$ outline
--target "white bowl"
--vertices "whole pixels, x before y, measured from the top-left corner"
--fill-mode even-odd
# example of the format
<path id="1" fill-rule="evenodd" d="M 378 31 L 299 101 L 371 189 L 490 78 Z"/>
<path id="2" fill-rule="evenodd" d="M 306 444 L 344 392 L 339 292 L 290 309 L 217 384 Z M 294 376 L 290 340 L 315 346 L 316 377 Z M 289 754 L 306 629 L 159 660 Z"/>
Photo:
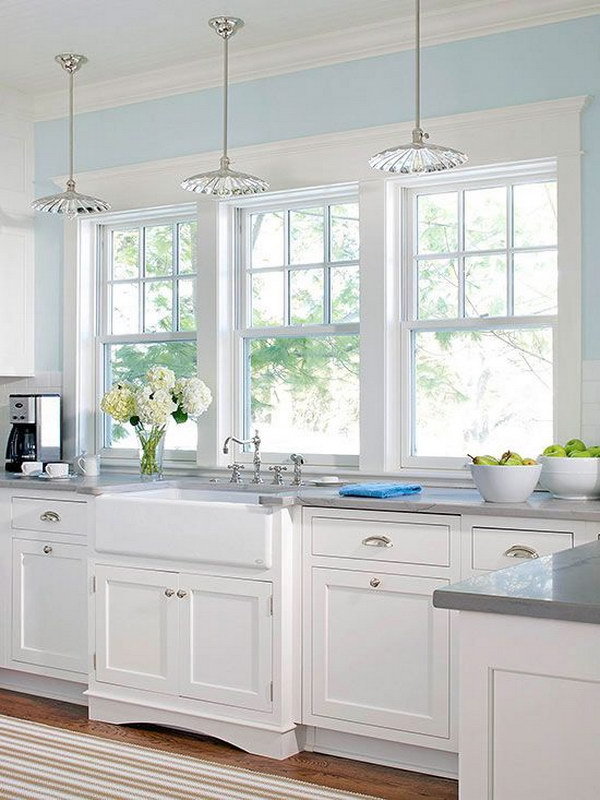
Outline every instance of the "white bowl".
<path id="1" fill-rule="evenodd" d="M 542 465 L 520 465 L 516 466 L 492 465 L 479 465 L 471 464 L 470 467 L 472 476 L 476 486 L 482 496 L 487 502 L 502 503 L 516 503 L 525 502 L 533 492 L 538 482 L 542 469 Z"/>
<path id="2" fill-rule="evenodd" d="M 538 460 L 542 466 L 542 473 L 540 477 L 540 485 L 552 494 L 555 498 L 569 500 L 587 500 L 600 498 L 600 458 L 575 458 L 540 456 Z"/>

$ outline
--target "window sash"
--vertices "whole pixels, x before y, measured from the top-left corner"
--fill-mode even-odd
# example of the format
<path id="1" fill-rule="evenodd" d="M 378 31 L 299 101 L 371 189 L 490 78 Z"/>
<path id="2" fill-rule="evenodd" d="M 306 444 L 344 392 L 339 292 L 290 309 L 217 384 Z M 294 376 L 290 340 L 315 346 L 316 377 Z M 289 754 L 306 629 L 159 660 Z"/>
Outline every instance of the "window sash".
<path id="1" fill-rule="evenodd" d="M 163 214 L 153 214 L 131 212 L 115 215 L 114 219 L 108 217 L 98 226 L 97 245 L 97 325 L 95 351 L 95 363 L 96 407 L 99 408 L 100 401 L 107 387 L 106 379 L 109 373 L 108 355 L 111 345 L 127 344 L 140 345 L 168 342 L 197 341 L 197 331 L 179 330 L 179 281 L 188 279 L 192 281 L 195 289 L 197 272 L 180 272 L 179 249 L 179 225 L 187 223 L 196 223 L 198 218 L 190 206 L 183 210 L 174 208 Z M 145 276 L 143 268 L 145 228 L 169 225 L 173 230 L 173 272 L 163 276 Z M 158 282 L 171 283 L 173 292 L 172 325 L 174 330 L 162 332 L 143 332 L 144 321 L 145 285 Z M 126 279 L 112 279 L 112 232 L 134 230 L 138 230 L 140 235 L 138 274 L 136 278 Z M 112 285 L 132 284 L 138 286 L 138 323 L 139 333 L 113 334 L 111 297 Z M 121 462 L 139 458 L 137 449 L 111 447 L 106 445 L 107 435 L 107 420 L 104 414 L 98 413 L 95 434 L 97 452 L 110 461 Z M 169 460 L 189 462 L 195 460 L 196 454 L 195 450 L 166 450 L 165 455 Z"/>
<path id="2" fill-rule="evenodd" d="M 464 314 L 464 260 L 471 256 L 502 255 L 507 257 L 507 311 L 514 309 L 513 259 L 516 254 L 531 252 L 558 252 L 558 245 L 531 247 L 515 247 L 513 239 L 514 223 L 512 203 L 513 187 L 518 185 L 557 181 L 556 169 L 532 167 L 530 172 L 519 168 L 514 175 L 510 166 L 504 175 L 500 169 L 493 177 L 486 178 L 445 176 L 442 180 L 427 179 L 407 185 L 408 182 L 398 183 L 400 214 L 398 225 L 400 268 L 399 302 L 400 372 L 399 378 L 400 442 L 400 467 L 412 469 L 463 469 L 467 460 L 463 457 L 434 457 L 413 455 L 416 418 L 416 395 L 413 384 L 414 372 L 413 333 L 419 331 L 432 331 L 521 330 L 535 328 L 547 328 L 552 330 L 554 375 L 553 384 L 554 428 L 557 428 L 558 350 L 558 314 L 546 315 L 514 315 L 474 317 L 462 316 L 439 319 L 418 319 L 418 265 L 420 261 L 432 261 L 455 258 L 459 263 L 459 314 Z M 464 245 L 464 192 L 473 189 L 500 187 L 507 186 L 507 234 L 505 247 L 486 250 L 465 250 Z M 458 191 L 458 249 L 445 253 L 417 254 L 417 203 L 419 195 Z M 558 306 L 560 311 L 561 300 L 559 293 Z"/>
<path id="3" fill-rule="evenodd" d="M 342 335 L 360 335 L 360 323 L 339 323 L 331 321 L 331 269 L 359 267 L 360 260 L 331 261 L 331 241 L 330 206 L 360 202 L 357 193 L 323 191 L 305 195 L 301 199 L 281 202 L 250 202 L 236 208 L 238 241 L 235 276 L 235 328 L 233 334 L 233 369 L 238 388 L 233 397 L 233 411 L 234 427 L 243 431 L 244 437 L 251 435 L 250 398 L 250 378 L 246 353 L 253 340 L 276 338 L 307 338 Z M 324 224 L 323 260 L 315 263 L 293 264 L 290 260 L 290 239 L 289 212 L 323 206 Z M 291 324 L 291 305 L 289 296 L 290 274 L 307 270 L 322 269 L 324 275 L 323 322 L 319 324 Z M 275 267 L 252 267 L 251 215 L 278 211 L 283 213 L 284 263 Z M 257 327 L 252 325 L 252 298 L 251 275 L 282 273 L 284 288 L 284 316 L 282 325 Z M 359 467 L 359 455 L 333 454 L 310 454 L 311 464 L 318 466 Z M 265 460 L 279 460 L 288 453 L 263 452 Z M 240 460 L 249 461 L 251 456 L 247 447 L 240 455 Z"/>

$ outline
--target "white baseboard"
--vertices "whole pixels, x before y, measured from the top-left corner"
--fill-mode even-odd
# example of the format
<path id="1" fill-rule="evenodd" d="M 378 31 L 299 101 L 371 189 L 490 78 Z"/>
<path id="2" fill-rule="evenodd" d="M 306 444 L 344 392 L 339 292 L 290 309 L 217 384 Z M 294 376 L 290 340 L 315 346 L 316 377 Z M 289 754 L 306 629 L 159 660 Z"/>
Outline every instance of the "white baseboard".
<path id="1" fill-rule="evenodd" d="M 310 751 L 416 772 L 447 778 L 458 779 L 458 754 L 454 753 L 393 742 L 307 726 L 305 732 L 304 749 Z"/>
<path id="2" fill-rule="evenodd" d="M 87 685 L 66 680 L 32 674 L 15 670 L 0 669 L 0 688 L 3 689 L 60 701 L 68 702 L 86 706 L 88 702 L 84 693 L 87 689 Z"/>

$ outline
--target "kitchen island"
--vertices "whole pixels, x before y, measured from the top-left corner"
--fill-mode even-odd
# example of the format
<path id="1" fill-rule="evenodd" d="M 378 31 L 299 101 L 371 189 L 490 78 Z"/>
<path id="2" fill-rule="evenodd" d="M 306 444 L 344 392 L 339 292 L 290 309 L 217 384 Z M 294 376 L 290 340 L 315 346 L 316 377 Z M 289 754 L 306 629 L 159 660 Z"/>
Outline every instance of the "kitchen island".
<path id="1" fill-rule="evenodd" d="M 468 800 L 588 800 L 600 793 L 600 762 L 597 751 L 600 734 L 600 540 L 457 583 L 434 591 L 434 607 L 459 611 L 459 691 L 460 799 Z"/>

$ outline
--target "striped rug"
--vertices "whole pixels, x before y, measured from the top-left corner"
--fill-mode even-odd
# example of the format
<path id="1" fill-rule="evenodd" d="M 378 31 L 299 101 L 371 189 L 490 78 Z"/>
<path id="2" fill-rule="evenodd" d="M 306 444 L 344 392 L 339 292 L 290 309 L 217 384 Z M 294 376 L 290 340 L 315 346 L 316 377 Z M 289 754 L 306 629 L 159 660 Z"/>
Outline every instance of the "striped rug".
<path id="1" fill-rule="evenodd" d="M 190 757 L 175 755 L 152 749 L 123 743 L 0 715 L 0 799 L 5 800 L 176 800 L 348 800 L 365 796 L 320 787 L 312 784 L 226 766 Z"/>

